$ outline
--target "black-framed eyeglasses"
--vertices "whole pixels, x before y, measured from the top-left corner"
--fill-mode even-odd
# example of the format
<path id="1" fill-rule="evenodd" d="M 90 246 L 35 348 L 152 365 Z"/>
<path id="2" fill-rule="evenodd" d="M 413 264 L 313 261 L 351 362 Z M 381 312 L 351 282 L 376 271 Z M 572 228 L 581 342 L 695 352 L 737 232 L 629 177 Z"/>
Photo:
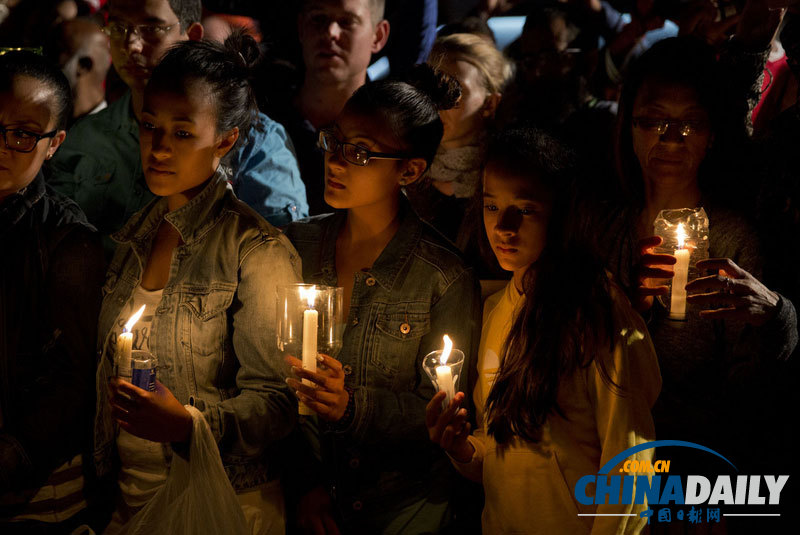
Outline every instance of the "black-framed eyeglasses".
<path id="1" fill-rule="evenodd" d="M 139 36 L 143 40 L 149 42 L 157 42 L 164 38 L 169 31 L 180 23 L 175 23 L 168 25 L 136 24 L 130 24 L 120 21 L 111 21 L 103 28 L 103 32 L 107 34 L 110 39 L 117 41 L 124 41 L 131 34 Z"/>
<path id="2" fill-rule="evenodd" d="M 330 131 L 322 130 L 319 134 L 318 146 L 328 153 L 335 153 L 339 149 L 341 156 L 348 162 L 360 166 L 366 166 L 371 159 L 398 160 L 408 159 L 411 156 L 400 154 L 384 153 L 371 151 L 361 146 L 354 144 L 341 141 Z"/>
<path id="3" fill-rule="evenodd" d="M 640 117 L 633 117 L 633 125 L 644 130 L 654 131 L 659 135 L 664 135 L 672 124 L 676 127 L 683 138 L 692 135 L 708 129 L 708 122 L 703 120 L 688 120 L 684 121 L 667 119 L 663 119 L 639 116 Z"/>
<path id="4" fill-rule="evenodd" d="M 3 136 L 5 145 L 8 149 L 23 153 L 28 153 L 34 150 L 39 141 L 45 138 L 52 138 L 57 134 L 58 129 L 43 134 L 39 134 L 18 128 L 10 129 L 0 126 L 0 132 Z"/>

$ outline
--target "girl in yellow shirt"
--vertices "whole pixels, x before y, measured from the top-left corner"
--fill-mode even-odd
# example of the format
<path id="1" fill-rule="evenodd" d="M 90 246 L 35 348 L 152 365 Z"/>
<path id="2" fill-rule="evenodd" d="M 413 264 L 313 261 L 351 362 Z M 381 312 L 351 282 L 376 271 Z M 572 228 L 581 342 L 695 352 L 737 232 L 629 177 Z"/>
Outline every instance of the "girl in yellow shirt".
<path id="1" fill-rule="evenodd" d="M 638 514 L 648 508 L 645 504 L 583 505 L 574 499 L 575 484 L 582 476 L 595 474 L 611 458 L 628 448 L 655 439 L 650 409 L 660 390 L 661 380 L 657 360 L 645 326 L 592 251 L 595 231 L 588 224 L 587 209 L 578 202 L 568 154 L 555 141 L 539 131 L 524 129 L 505 132 L 492 141 L 483 178 L 484 223 L 490 246 L 502 268 L 514 274 L 506 287 L 486 301 L 478 360 L 479 379 L 473 392 L 478 428 L 470 435 L 467 410 L 459 407 L 465 396 L 460 392 L 443 412 L 440 408 L 445 395 L 440 392 L 429 403 L 426 416 L 430 437 L 447 451 L 457 469 L 468 478 L 483 483 L 486 497 L 482 519 L 483 533 L 586 534 L 639 533 L 647 520 Z M 628 458 L 652 459 L 652 448 Z"/>

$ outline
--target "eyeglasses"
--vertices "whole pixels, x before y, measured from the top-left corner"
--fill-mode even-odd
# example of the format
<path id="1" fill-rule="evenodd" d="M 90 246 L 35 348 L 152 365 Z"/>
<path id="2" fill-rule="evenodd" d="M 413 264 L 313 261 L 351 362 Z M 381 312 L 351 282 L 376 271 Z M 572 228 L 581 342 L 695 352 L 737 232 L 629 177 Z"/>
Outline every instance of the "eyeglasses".
<path id="1" fill-rule="evenodd" d="M 54 130 L 50 132 L 42 134 L 38 134 L 22 129 L 10 129 L 0 126 L 0 132 L 3 136 L 5 144 L 8 149 L 23 153 L 28 153 L 34 150 L 39 141 L 45 138 L 52 138 L 57 134 L 58 130 Z"/>
<path id="2" fill-rule="evenodd" d="M 328 153 L 336 153 L 339 149 L 341 156 L 348 162 L 360 166 L 366 166 L 371 159 L 398 160 L 408 159 L 408 155 L 374 152 L 355 144 L 340 141 L 332 132 L 323 130 L 319 134 L 318 146 Z"/>
<path id="3" fill-rule="evenodd" d="M 708 122 L 701 120 L 689 120 L 683 121 L 667 119 L 660 119 L 648 117 L 634 117 L 632 122 L 635 127 L 650 131 L 654 131 L 659 135 L 664 135 L 672 124 L 676 126 L 682 137 L 693 135 L 705 130 L 708 128 Z"/>
<path id="4" fill-rule="evenodd" d="M 180 23 L 174 23 L 170 25 L 164 25 L 130 24 L 119 21 L 111 21 L 103 28 L 103 32 L 107 34 L 112 40 L 119 41 L 124 41 L 131 34 L 139 36 L 143 40 L 149 42 L 157 42 L 164 38 L 167 33 Z"/>

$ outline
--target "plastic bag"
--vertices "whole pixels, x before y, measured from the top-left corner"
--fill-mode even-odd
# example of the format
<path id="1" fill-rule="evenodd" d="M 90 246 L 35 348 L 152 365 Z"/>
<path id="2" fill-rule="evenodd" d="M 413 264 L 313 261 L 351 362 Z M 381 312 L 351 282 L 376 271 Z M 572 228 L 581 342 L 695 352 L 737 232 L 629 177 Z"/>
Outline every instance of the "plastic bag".
<path id="1" fill-rule="evenodd" d="M 173 455 L 170 470 L 165 484 L 153 497 L 124 527 L 120 533 L 127 535 L 152 535 L 156 534 L 185 535 L 221 534 L 244 535 L 249 533 L 240 504 L 223 467 L 218 449 L 210 429 L 202 414 L 193 406 L 185 406 L 194 419 L 190 443 L 189 462 L 178 455 Z"/>

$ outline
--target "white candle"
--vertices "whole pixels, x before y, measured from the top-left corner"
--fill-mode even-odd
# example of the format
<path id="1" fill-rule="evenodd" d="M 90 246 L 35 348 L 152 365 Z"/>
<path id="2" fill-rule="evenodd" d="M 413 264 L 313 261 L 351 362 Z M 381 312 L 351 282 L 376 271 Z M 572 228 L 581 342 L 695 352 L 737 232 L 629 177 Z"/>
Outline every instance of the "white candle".
<path id="1" fill-rule="evenodd" d="M 440 359 L 441 366 L 436 367 L 437 381 L 439 391 L 443 391 L 447 394 L 443 403 L 446 408 L 454 397 L 455 393 L 454 382 L 451 367 L 446 364 L 452 351 L 453 343 L 447 334 L 443 335 L 444 347 Z"/>
<path id="2" fill-rule="evenodd" d="M 117 342 L 116 359 L 116 364 L 117 368 L 116 375 L 126 379 L 131 377 L 131 364 L 130 366 L 132 347 L 132 332 L 124 332 L 119 335 Z"/>
<path id="3" fill-rule="evenodd" d="M 443 365 L 436 368 L 437 380 L 439 391 L 444 391 L 446 395 L 444 402 L 445 407 L 448 407 L 455 395 L 454 383 L 451 368 L 447 365 Z"/>
<path id="4" fill-rule="evenodd" d="M 318 311 L 310 308 L 304 311 L 303 322 L 302 365 L 303 369 L 316 372 L 317 364 Z M 309 307 L 313 307 L 316 296 L 316 290 L 313 288 L 304 292 Z M 315 412 L 300 401 L 299 408 L 299 414 L 304 415 L 311 415 Z M 308 379 L 303 379 L 302 383 L 308 386 L 313 386 L 313 382 Z"/>
<path id="5" fill-rule="evenodd" d="M 123 331 L 118 338 L 115 356 L 116 374 L 117 376 L 129 379 L 131 376 L 131 358 L 133 335 L 131 331 L 136 322 L 140 319 L 145 309 L 144 305 L 135 313 L 134 313 L 124 327 Z"/>
<path id="6" fill-rule="evenodd" d="M 688 282 L 688 274 L 690 255 L 690 250 L 683 247 L 686 235 L 683 228 L 683 224 L 679 224 L 677 230 L 677 239 L 679 248 L 674 251 L 674 255 L 677 259 L 674 269 L 674 276 L 672 286 L 669 319 L 684 320 L 686 317 L 686 292 L 685 288 Z"/>

